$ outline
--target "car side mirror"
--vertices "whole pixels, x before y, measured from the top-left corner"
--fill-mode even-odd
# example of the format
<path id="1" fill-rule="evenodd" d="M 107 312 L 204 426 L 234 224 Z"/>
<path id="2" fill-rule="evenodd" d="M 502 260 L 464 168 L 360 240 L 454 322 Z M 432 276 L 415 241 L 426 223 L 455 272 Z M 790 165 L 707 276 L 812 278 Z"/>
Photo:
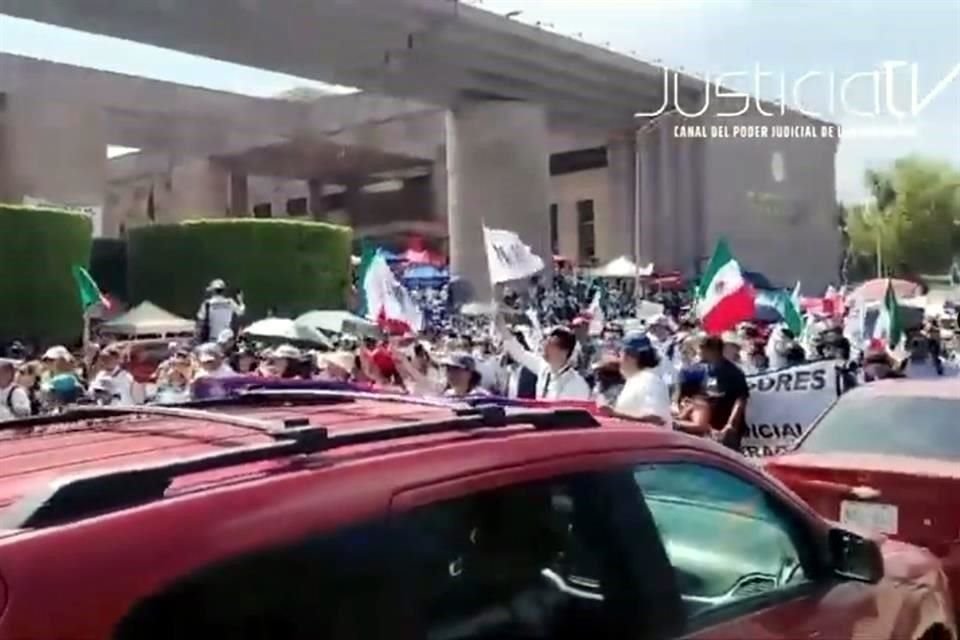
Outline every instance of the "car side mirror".
<path id="1" fill-rule="evenodd" d="M 869 583 L 877 583 L 884 577 L 884 562 L 880 547 L 875 541 L 841 528 L 833 528 L 828 535 L 828 542 L 830 557 L 830 566 L 835 575 L 845 579 L 854 580 Z"/>

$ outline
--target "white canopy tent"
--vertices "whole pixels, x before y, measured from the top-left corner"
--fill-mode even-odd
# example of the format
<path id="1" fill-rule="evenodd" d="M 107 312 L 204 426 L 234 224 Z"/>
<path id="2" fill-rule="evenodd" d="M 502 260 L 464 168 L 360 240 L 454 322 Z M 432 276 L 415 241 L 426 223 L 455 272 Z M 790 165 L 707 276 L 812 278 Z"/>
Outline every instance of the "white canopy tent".
<path id="1" fill-rule="evenodd" d="M 114 335 L 132 337 L 158 336 L 163 337 L 193 334 L 195 330 L 195 322 L 180 317 L 159 307 L 149 301 L 145 301 L 125 313 L 100 325 L 99 332 Z"/>
<path id="2" fill-rule="evenodd" d="M 638 267 L 631 259 L 626 256 L 622 256 L 612 260 L 605 265 L 591 270 L 590 274 L 596 277 L 611 278 L 632 278 L 648 276 L 652 275 L 654 271 L 654 264 L 650 263 L 642 267 Z"/>

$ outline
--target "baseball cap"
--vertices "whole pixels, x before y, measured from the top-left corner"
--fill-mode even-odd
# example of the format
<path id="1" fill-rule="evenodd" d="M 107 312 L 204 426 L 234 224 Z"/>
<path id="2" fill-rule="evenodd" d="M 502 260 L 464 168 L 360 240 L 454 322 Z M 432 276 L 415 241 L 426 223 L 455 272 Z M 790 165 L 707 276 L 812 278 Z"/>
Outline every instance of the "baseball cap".
<path id="1" fill-rule="evenodd" d="M 45 361 L 54 360 L 72 360 L 72 355 L 66 347 L 59 345 L 49 348 L 43 355 L 41 359 Z"/>
<path id="2" fill-rule="evenodd" d="M 631 332 L 624 337 L 622 343 L 622 349 L 624 353 L 634 355 L 655 351 L 653 345 L 648 336 L 642 332 Z"/>
<path id="3" fill-rule="evenodd" d="M 224 280 L 218 278 L 211 281 L 207 288 L 207 290 L 211 292 L 216 291 L 221 291 L 226 289 L 226 284 Z"/>
<path id="4" fill-rule="evenodd" d="M 441 360 L 441 365 L 447 367 L 461 369 L 472 372 L 476 370 L 476 364 L 474 358 L 468 354 L 464 353 L 454 353 L 449 355 Z"/>

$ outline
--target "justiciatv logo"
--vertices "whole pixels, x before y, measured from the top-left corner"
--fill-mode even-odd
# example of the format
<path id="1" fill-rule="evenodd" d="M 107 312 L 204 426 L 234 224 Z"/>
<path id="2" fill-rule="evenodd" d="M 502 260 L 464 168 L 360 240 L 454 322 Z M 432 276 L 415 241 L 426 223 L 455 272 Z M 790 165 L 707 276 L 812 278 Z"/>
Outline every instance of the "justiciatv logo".
<path id="1" fill-rule="evenodd" d="M 750 112 L 768 117 L 783 116 L 789 109 L 817 119 L 881 119 L 904 123 L 919 119 L 927 108 L 960 79 L 960 61 L 943 75 L 928 73 L 925 79 L 919 63 L 896 60 L 882 61 L 873 69 L 843 74 L 831 70 L 813 69 L 794 77 L 764 69 L 759 63 L 751 70 L 740 70 L 704 77 L 705 88 L 700 104 L 691 104 L 683 85 L 689 82 L 678 73 L 664 68 L 662 75 L 663 103 L 655 110 L 637 112 L 637 118 L 652 118 L 671 112 L 690 118 L 702 116 L 715 106 L 711 115 L 723 118 L 737 117 Z M 749 87 L 743 90 L 734 90 L 732 86 Z M 928 86 L 926 90 L 921 88 L 922 81 Z"/>

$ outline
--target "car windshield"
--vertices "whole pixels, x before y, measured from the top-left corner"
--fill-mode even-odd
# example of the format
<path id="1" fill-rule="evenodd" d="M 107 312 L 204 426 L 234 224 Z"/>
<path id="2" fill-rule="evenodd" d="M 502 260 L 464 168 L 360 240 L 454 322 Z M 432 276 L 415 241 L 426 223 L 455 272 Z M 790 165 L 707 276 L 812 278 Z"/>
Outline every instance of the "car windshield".
<path id="1" fill-rule="evenodd" d="M 840 452 L 894 455 L 923 458 L 960 460 L 960 398 L 904 396 L 879 396 L 872 394 L 852 394 L 841 398 L 821 419 L 797 450 L 804 453 L 829 453 Z"/>

